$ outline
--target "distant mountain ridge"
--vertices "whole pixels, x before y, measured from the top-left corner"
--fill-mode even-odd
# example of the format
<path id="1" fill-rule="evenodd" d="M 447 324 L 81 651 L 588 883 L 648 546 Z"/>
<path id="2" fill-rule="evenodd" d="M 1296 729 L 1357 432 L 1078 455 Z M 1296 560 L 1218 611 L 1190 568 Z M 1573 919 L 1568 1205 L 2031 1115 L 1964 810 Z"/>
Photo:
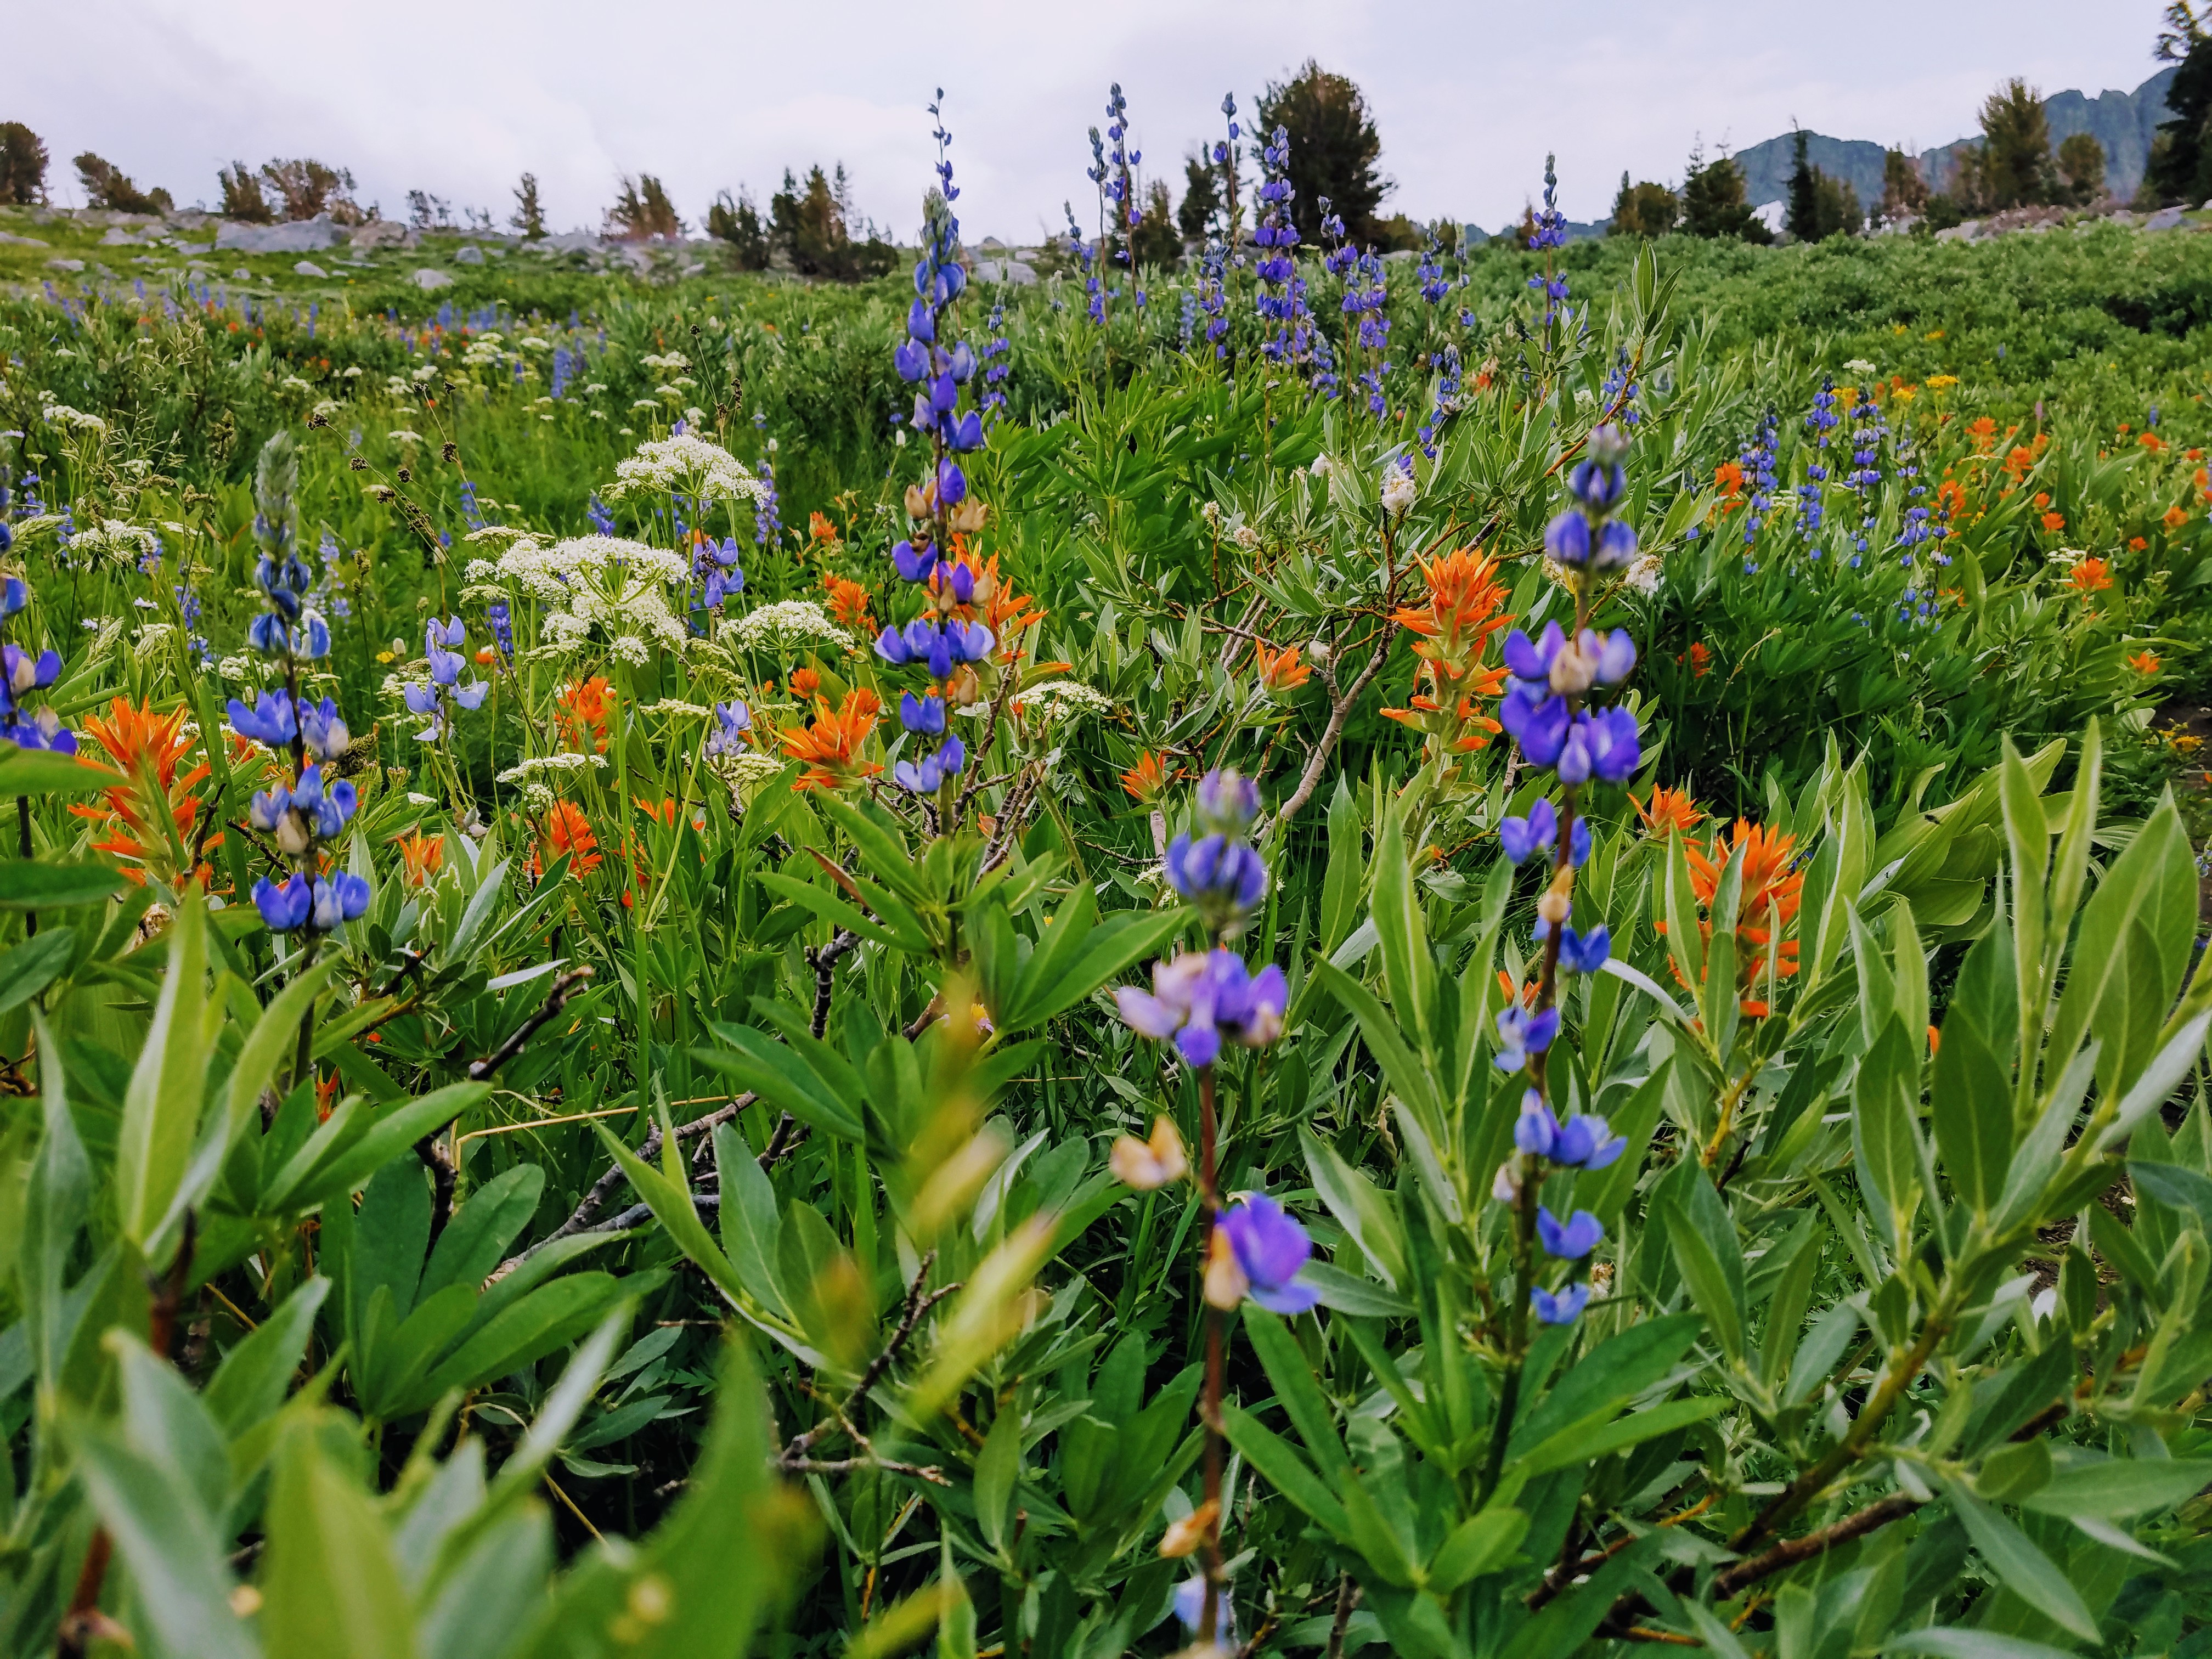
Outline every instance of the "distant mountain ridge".
<path id="1" fill-rule="evenodd" d="M 2087 131 L 2098 138 L 2106 155 L 2107 191 L 2123 201 L 2131 198 L 2141 183 L 2156 127 L 2169 116 L 2165 96 L 2179 66 L 2166 66 L 2130 93 L 2107 89 L 2093 98 L 2075 88 L 2046 97 L 2043 104 L 2053 147 L 2075 132 Z M 1808 131 L 1808 157 L 1813 165 L 1852 185 L 1863 206 L 1870 208 L 1881 198 L 1886 145 L 1864 140 L 1844 140 Z M 1794 134 L 1784 133 L 1735 152 L 1735 160 L 1744 173 L 1747 199 L 1755 205 L 1786 199 L 1789 178 L 1794 167 Z M 1969 137 L 1923 151 L 1918 158 L 1931 188 L 1942 189 L 1952 180 L 1963 152 L 1979 139 Z"/>

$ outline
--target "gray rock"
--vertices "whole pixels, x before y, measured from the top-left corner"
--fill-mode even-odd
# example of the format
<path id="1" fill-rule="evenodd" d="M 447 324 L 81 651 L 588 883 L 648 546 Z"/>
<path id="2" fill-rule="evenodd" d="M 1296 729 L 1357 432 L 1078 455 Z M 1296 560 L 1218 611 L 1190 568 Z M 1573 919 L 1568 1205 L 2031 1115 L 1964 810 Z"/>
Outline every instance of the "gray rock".
<path id="1" fill-rule="evenodd" d="M 416 238 L 410 227 L 398 221 L 375 220 L 354 228 L 349 238 L 351 246 L 356 250 L 372 250 L 382 248 L 411 248 L 416 246 Z"/>
<path id="2" fill-rule="evenodd" d="M 100 246 L 133 246 L 141 245 L 128 229 L 118 226 L 109 228 L 101 238 Z"/>
<path id="3" fill-rule="evenodd" d="M 549 236 L 531 246 L 538 252 L 550 253 L 599 251 L 605 246 L 604 240 L 595 233 L 586 230 L 575 230 Z"/>
<path id="4" fill-rule="evenodd" d="M 234 269 L 231 273 L 232 281 L 251 281 L 253 274 L 249 268 L 240 266 Z"/>
<path id="5" fill-rule="evenodd" d="M 217 232 L 216 248 L 249 252 L 305 253 L 326 249 L 343 239 L 346 234 L 325 214 L 311 219 L 272 225 L 253 225 L 226 222 Z"/>
<path id="6" fill-rule="evenodd" d="M 85 270 L 84 260 L 64 258 L 53 258 L 46 262 L 48 267 L 66 273 L 77 273 Z"/>
<path id="7" fill-rule="evenodd" d="M 418 289 L 427 291 L 441 289 L 453 285 L 453 278 L 444 271 L 428 267 L 414 271 L 411 280 Z"/>
<path id="8" fill-rule="evenodd" d="M 311 261 L 302 260 L 296 263 L 293 268 L 295 275 L 325 279 L 330 274 L 326 270 Z"/>
<path id="9" fill-rule="evenodd" d="M 703 262 L 695 261 L 681 266 L 679 276 L 689 277 L 702 274 L 708 269 Z"/>
<path id="10" fill-rule="evenodd" d="M 2172 206 L 2159 210 L 2145 221 L 2142 228 L 2148 231 L 2161 231 L 2179 228 L 2182 222 L 2183 210 L 2179 206 Z"/>
<path id="11" fill-rule="evenodd" d="M 41 240 L 0 230 L 0 245 L 33 246 L 48 246 L 52 244 Z"/>
<path id="12" fill-rule="evenodd" d="M 454 263 L 466 264 L 483 264 L 485 261 L 485 253 L 482 247 L 472 244 L 460 247 L 452 255 Z"/>
<path id="13" fill-rule="evenodd" d="M 990 258 L 978 261 L 974 269 L 974 276 L 980 282 L 1030 287 L 1038 282 L 1038 275 L 1033 266 L 1021 260 Z"/>

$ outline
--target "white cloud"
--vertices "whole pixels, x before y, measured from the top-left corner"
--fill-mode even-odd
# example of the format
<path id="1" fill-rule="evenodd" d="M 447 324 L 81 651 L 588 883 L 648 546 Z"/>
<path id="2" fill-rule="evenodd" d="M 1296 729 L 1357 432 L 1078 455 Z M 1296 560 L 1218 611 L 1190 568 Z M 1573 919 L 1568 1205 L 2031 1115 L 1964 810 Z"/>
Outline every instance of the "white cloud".
<path id="1" fill-rule="evenodd" d="M 2019 73 L 2043 89 L 2131 88 L 2150 75 L 2159 0 L 2112 0 L 2094 8 L 2048 0 L 1863 0 L 1850 9 L 1588 0 L 1570 7 L 1367 0 L 1138 0 L 1085 7 L 948 0 L 927 7 L 870 0 L 736 6 L 684 0 L 617 11 L 572 0 L 395 0 L 313 8 L 266 0 L 84 0 L 32 9 L 9 24 L 11 58 L 37 71 L 9 78 L 8 110 L 47 137 L 58 184 L 75 186 L 67 158 L 90 148 L 183 201 L 213 198 L 216 168 L 231 160 L 308 154 L 355 171 L 363 195 L 394 214 L 413 187 L 507 215 L 516 176 L 534 170 L 556 225 L 595 223 L 623 171 L 657 173 L 695 221 L 718 189 L 748 185 L 763 203 L 787 168 L 844 161 L 862 212 L 910 234 L 933 160 L 925 104 L 942 84 L 969 231 L 1028 239 L 1060 224 L 1060 203 L 1089 191 L 1087 126 L 1101 121 L 1109 82 L 1123 84 L 1146 167 L 1180 184 L 1183 151 L 1218 134 L 1220 94 L 1232 87 L 1249 119 L 1255 93 L 1310 56 L 1355 78 L 1370 98 L 1402 210 L 1500 223 L 1537 189 L 1546 150 L 1559 152 L 1562 206 L 1577 219 L 1602 217 L 1624 167 L 1640 177 L 1677 179 L 1692 137 L 1744 145 L 1800 123 L 1838 137 L 1937 144 L 1971 131 L 1980 99 L 2002 77 Z"/>

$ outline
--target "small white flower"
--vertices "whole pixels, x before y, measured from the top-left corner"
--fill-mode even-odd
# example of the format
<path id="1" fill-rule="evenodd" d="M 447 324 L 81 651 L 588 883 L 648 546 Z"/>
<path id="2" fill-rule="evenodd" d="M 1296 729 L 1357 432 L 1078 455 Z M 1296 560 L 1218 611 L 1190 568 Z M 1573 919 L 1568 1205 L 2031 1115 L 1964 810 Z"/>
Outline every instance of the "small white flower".
<path id="1" fill-rule="evenodd" d="M 1394 464 L 1386 469 L 1380 491 L 1381 504 L 1385 513 L 1393 517 L 1401 516 L 1412 507 L 1418 493 L 1415 480 L 1401 467 Z"/>
<path id="2" fill-rule="evenodd" d="M 434 806 L 439 803 L 435 797 L 412 791 L 409 791 L 406 796 L 408 802 L 415 805 L 427 807 Z"/>
<path id="3" fill-rule="evenodd" d="M 731 629 L 728 637 L 741 649 L 775 648 L 791 644 L 820 643 L 846 648 L 855 643 L 852 635 L 832 621 L 820 605 L 811 601 L 787 600 L 763 606 L 741 617 Z"/>
<path id="4" fill-rule="evenodd" d="M 1085 714 L 1102 715 L 1112 713 L 1115 705 L 1111 700 L 1091 686 L 1072 679 L 1062 678 L 1044 682 L 1014 696 L 1012 705 L 1017 711 L 1036 720 L 1047 723 Z"/>
<path id="5" fill-rule="evenodd" d="M 723 447 L 689 433 L 641 443 L 635 455 L 617 463 L 616 479 L 605 493 L 613 500 L 642 493 L 682 492 L 707 501 L 746 498 L 757 502 L 766 500 L 766 486 Z"/>

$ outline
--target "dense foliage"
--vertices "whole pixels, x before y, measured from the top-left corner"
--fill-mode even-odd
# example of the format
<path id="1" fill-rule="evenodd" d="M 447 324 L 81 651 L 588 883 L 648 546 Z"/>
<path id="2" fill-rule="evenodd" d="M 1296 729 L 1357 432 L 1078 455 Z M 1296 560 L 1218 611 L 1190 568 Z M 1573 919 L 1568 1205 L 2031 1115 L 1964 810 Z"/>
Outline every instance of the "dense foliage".
<path id="1" fill-rule="evenodd" d="M 2192 239 L 2099 231 L 1961 246 L 1565 246 L 1547 209 L 1527 250 L 1433 248 L 1403 264 L 1293 234 L 1279 143 L 1259 134 L 1267 174 L 1236 240 L 1181 274 L 1092 260 L 1032 290 L 972 282 L 944 174 L 912 275 L 842 292 L 739 277 L 657 289 L 489 271 L 440 313 L 96 289 L 0 301 L 9 559 L 0 603 L 15 856 L 0 861 L 2 1646 L 196 1656 L 1118 1652 L 1369 1650 L 1537 1659 L 1659 1640 L 1735 1655 L 2172 1653 L 2203 1640 L 2211 1165 L 2190 734 L 2159 711 L 2205 675 L 2204 265 Z"/>

